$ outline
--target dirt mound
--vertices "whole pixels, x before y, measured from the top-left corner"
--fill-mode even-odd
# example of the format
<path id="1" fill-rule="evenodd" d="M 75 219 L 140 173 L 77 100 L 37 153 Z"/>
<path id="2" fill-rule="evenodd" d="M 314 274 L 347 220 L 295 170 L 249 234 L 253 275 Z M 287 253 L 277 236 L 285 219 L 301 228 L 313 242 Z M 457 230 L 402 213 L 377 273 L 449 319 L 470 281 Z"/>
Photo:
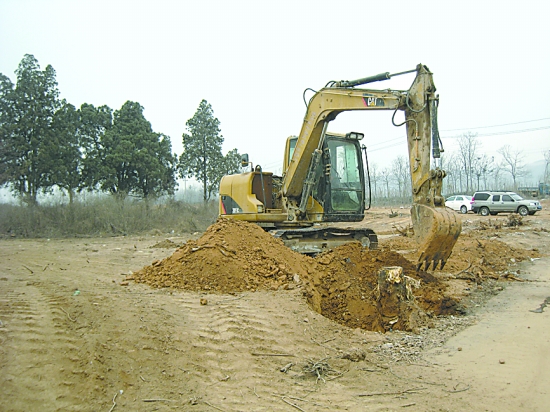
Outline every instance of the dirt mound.
<path id="1" fill-rule="evenodd" d="M 170 239 L 166 239 L 164 240 L 159 242 L 149 247 L 152 248 L 174 248 L 182 246 L 182 245 L 177 244 L 171 240 Z"/>
<path id="2" fill-rule="evenodd" d="M 524 249 L 513 247 L 499 240 L 497 232 L 492 236 L 481 237 L 475 233 L 469 232 L 461 236 L 448 263 L 449 268 L 445 268 L 450 271 L 459 270 L 464 270 L 465 263 L 469 266 L 478 266 L 484 274 L 501 274 L 505 272 L 509 269 L 510 265 L 537 257 L 540 257 L 540 253 L 532 250 L 530 251 Z"/>
<path id="3" fill-rule="evenodd" d="M 169 287 L 197 291 L 212 291 L 220 293 L 232 293 L 262 289 L 271 289 L 288 288 L 296 275 L 307 273 L 308 267 L 312 264 L 311 259 L 292 252 L 280 241 L 267 233 L 257 225 L 228 219 L 221 219 L 210 227 L 198 241 L 189 241 L 182 247 L 176 250 L 173 255 L 161 261 L 156 261 L 135 274 L 136 281 L 149 284 L 154 287 Z"/>
<path id="4" fill-rule="evenodd" d="M 291 289 L 297 286 L 301 287 L 311 307 L 326 317 L 350 327 L 381 331 L 392 329 L 411 330 L 426 322 L 426 312 L 436 314 L 456 313 L 456 302 L 444 296 L 445 286 L 438 279 L 426 273 L 417 274 L 414 265 L 398 253 L 387 250 L 368 251 L 358 243 L 342 246 L 319 256 L 314 259 L 291 251 L 280 240 L 275 238 L 256 225 L 235 220 L 219 219 L 198 241 L 189 241 L 163 261 L 156 261 L 134 274 L 135 281 L 157 287 L 168 287 L 187 290 L 223 293 L 235 293 L 245 291 Z M 406 299 L 390 299 L 381 292 L 379 274 L 381 268 L 398 266 L 403 268 L 403 275 L 414 288 L 413 295 Z"/>
<path id="5" fill-rule="evenodd" d="M 541 256 L 537 250 L 527 250 L 511 246 L 499 240 L 500 233 L 496 230 L 483 232 L 483 237 L 477 231 L 462 232 L 443 271 L 452 274 L 473 271 L 478 276 L 496 278 L 510 270 L 510 267 L 520 262 Z M 416 261 L 417 246 L 414 240 L 409 237 L 400 236 L 389 239 L 384 243 L 386 247 L 401 251 L 410 261 Z"/>

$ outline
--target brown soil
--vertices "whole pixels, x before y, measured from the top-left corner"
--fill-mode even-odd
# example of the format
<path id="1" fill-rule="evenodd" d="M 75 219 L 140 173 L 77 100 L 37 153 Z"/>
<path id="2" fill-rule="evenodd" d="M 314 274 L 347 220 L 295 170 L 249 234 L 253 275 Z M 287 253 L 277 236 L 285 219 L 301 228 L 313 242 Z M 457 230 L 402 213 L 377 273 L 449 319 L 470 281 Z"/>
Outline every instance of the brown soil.
<path id="1" fill-rule="evenodd" d="M 373 228 L 380 236 L 380 251 L 364 251 L 357 245 L 344 246 L 313 259 L 292 253 L 257 227 L 218 222 L 203 235 L 165 238 L 152 236 L 54 240 L 0 239 L 0 367 L 0 411 L 119 411 L 181 410 L 190 411 L 350 411 L 373 410 L 443 411 L 486 410 L 491 411 L 546 410 L 550 399 L 550 359 L 547 299 L 550 295 L 547 252 L 550 248 L 550 211 L 544 202 L 544 210 L 509 228 L 507 215 L 487 218 L 470 214 L 461 216 L 464 230 L 444 271 L 415 273 L 416 244 L 397 230 L 411 224 L 407 210 L 402 209 L 391 219 L 389 209 L 373 209 L 359 225 Z M 381 267 L 402 266 L 408 288 L 379 275 Z"/>
<path id="2" fill-rule="evenodd" d="M 170 287 L 183 290 L 208 291 L 223 293 L 234 293 L 248 291 L 288 288 L 294 274 L 303 274 L 312 263 L 311 259 L 298 254 L 285 247 L 281 241 L 268 234 L 258 226 L 250 223 L 223 219 L 210 227 L 201 238 L 195 241 L 191 240 L 167 258 L 153 263 L 149 266 L 134 274 L 135 282 L 146 283 L 155 287 Z"/>
<path id="3" fill-rule="evenodd" d="M 458 302 L 460 296 L 452 295 L 446 282 L 424 271 L 416 272 L 415 260 L 409 261 L 395 250 L 410 250 L 416 246 L 410 237 L 394 238 L 385 242 L 382 250 L 367 250 L 358 243 L 345 245 L 320 255 L 314 259 L 291 251 L 279 240 L 252 223 L 221 218 L 208 229 L 200 239 L 190 241 L 163 260 L 154 262 L 133 275 L 133 280 L 155 287 L 232 294 L 245 291 L 293 289 L 301 286 L 311 308 L 324 316 L 348 327 L 374 331 L 403 330 L 411 331 L 432 324 L 432 316 L 459 314 L 464 311 Z M 445 270 L 460 273 L 463 277 L 481 283 L 485 277 L 496 279 L 505 274 L 511 260 L 518 262 L 540 255 L 536 252 L 513 248 L 495 239 L 481 241 L 470 233 L 465 233 L 459 240 Z M 404 280 L 414 289 L 411 299 L 391 298 L 380 294 L 379 274 L 383 268 L 397 266 L 403 269 Z M 410 259 L 415 259 L 415 252 L 408 253 Z"/>
<path id="4" fill-rule="evenodd" d="M 501 235 L 493 231 L 471 231 L 465 230 L 459 238 L 448 261 L 443 270 L 436 270 L 434 274 L 456 273 L 466 273 L 470 279 L 481 281 L 486 277 L 497 279 L 503 276 L 508 276 L 510 265 L 542 256 L 537 248 L 527 249 L 511 246 L 498 239 Z M 395 250 L 400 250 L 403 255 L 413 261 L 416 257 L 415 242 L 409 237 L 394 237 L 385 241 L 385 247 Z"/>

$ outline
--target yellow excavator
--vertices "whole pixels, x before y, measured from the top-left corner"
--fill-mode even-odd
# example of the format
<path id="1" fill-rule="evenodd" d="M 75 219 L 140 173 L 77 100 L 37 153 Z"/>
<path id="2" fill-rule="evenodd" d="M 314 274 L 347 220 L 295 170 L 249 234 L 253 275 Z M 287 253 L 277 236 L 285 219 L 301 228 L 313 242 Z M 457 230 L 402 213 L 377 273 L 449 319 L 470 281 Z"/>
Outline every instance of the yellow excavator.
<path id="1" fill-rule="evenodd" d="M 327 132 L 328 125 L 342 111 L 393 110 L 392 122 L 394 126 L 406 125 L 413 200 L 411 211 L 414 234 L 420 251 L 417 268 L 443 268 L 461 231 L 461 224 L 455 213 L 446 209 L 441 191 L 445 171 L 438 167 L 442 147 L 437 125 L 437 109 L 439 100 L 433 80 L 433 75 L 425 65 L 419 64 L 416 69 L 392 74 L 388 72 L 352 81 L 332 81 L 312 96 L 308 103 L 300 134 L 287 138 L 282 176 L 277 176 L 257 166 L 244 173 L 224 176 L 220 183 L 219 215 L 223 217 L 255 222 L 279 237 L 292 249 L 302 253 L 314 254 L 351 241 L 360 241 L 365 247 L 376 248 L 378 243 L 376 234 L 370 229 L 332 227 L 326 222 L 357 222 L 363 220 L 365 212 L 365 176 L 360 141 L 365 135 L 355 132 L 344 134 Z M 416 71 L 416 77 L 408 90 L 378 90 L 355 87 Z M 404 112 L 405 120 L 397 125 L 394 117 L 399 110 Z M 250 164 L 244 154 L 243 166 Z M 430 168 L 432 155 L 436 167 Z"/>

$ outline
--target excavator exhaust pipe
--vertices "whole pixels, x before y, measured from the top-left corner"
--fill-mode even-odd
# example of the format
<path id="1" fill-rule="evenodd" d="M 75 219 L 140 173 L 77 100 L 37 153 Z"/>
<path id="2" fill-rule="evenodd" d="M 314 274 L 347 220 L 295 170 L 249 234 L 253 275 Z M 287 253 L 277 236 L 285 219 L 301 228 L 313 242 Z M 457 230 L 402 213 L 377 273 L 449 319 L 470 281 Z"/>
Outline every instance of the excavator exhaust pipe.
<path id="1" fill-rule="evenodd" d="M 439 268 L 443 269 L 461 232 L 461 221 L 456 217 L 456 213 L 452 212 L 447 209 L 419 204 L 414 204 L 411 209 L 411 215 L 415 237 L 419 247 L 420 254 L 417 265 L 419 271 L 424 263 L 424 270 L 428 270 L 433 263 L 433 269 Z"/>

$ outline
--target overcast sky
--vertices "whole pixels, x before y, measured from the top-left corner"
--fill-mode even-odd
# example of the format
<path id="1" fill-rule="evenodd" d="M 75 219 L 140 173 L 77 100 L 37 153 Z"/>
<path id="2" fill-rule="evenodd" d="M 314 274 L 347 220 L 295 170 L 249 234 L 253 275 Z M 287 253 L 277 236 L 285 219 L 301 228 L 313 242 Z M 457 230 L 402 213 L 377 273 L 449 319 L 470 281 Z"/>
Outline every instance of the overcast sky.
<path id="1" fill-rule="evenodd" d="M 268 171 L 280 172 L 286 136 L 299 134 L 305 110 L 302 94 L 305 88 L 320 89 L 330 80 L 350 80 L 385 72 L 393 73 L 414 69 L 419 62 L 429 66 L 440 96 L 439 125 L 447 153 L 457 149 L 457 136 L 468 131 L 479 134 L 482 145 L 480 152 L 497 157 L 497 150 L 505 144 L 522 151 L 526 163 L 543 160 L 543 152 L 550 150 L 550 23 L 550 1 L 520 1 L 319 1 L 152 1 L 0 0 L 0 72 L 16 82 L 14 71 L 25 54 L 33 54 L 44 69 L 49 63 L 56 71 L 61 97 L 78 107 L 83 103 L 106 105 L 117 111 L 127 99 L 141 103 L 154 131 L 170 135 L 174 152 L 181 154 L 186 121 L 194 115 L 202 99 L 207 99 L 220 123 L 225 151 L 235 148 Z M 328 128 L 333 132 L 363 131 L 371 162 L 383 169 L 398 155 L 407 156 L 405 130 L 391 126 L 391 112 L 343 113 Z M 405 76 L 369 87 L 407 89 L 413 78 Z"/>

